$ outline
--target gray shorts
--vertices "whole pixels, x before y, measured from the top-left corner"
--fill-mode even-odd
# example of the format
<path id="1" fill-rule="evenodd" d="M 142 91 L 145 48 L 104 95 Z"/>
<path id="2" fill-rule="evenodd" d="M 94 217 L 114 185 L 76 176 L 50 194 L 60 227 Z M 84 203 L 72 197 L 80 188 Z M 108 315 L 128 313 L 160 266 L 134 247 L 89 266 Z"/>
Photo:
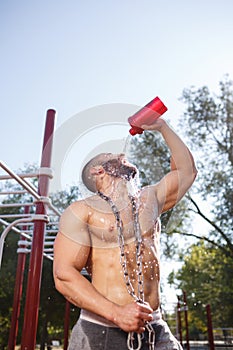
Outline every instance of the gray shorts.
<path id="1" fill-rule="evenodd" d="M 80 318 L 79 319 L 71 333 L 68 350 L 128 350 L 127 344 L 128 334 L 119 328 L 103 325 Z M 183 350 L 180 344 L 177 340 L 172 334 L 167 324 L 164 320 L 160 319 L 153 323 L 152 325 L 155 332 L 155 349 L 162 350 Z M 141 350 L 149 350 L 148 337 L 148 331 L 146 330 L 141 336 Z M 135 339 L 135 348 L 137 348 L 137 342 Z M 136 332 L 135 335 L 137 337 Z"/>

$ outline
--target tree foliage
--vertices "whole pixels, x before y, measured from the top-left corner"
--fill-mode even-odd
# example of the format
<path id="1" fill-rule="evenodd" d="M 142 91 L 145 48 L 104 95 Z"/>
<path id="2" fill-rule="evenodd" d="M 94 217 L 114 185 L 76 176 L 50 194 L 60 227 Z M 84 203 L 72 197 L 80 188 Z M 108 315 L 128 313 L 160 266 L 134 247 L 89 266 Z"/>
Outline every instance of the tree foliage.
<path id="1" fill-rule="evenodd" d="M 175 276 L 176 280 L 176 284 L 178 288 L 187 291 L 189 311 L 192 315 L 190 319 L 190 327 L 198 329 L 200 334 L 206 327 L 206 305 L 210 304 L 213 311 L 212 317 L 213 321 L 213 327 L 216 328 L 225 326 L 225 328 L 232 327 L 233 303 L 233 280 L 231 277 L 233 269 L 233 260 L 222 253 L 222 252 L 219 248 L 211 246 L 202 240 L 196 244 L 191 246 L 188 253 L 184 257 L 184 263 L 182 267 Z M 174 282 L 174 275 L 170 275 L 170 282 Z M 198 319 L 201 321 L 197 327 Z"/>
<path id="2" fill-rule="evenodd" d="M 217 245 L 225 248 L 225 252 L 229 254 L 233 257 L 233 246 L 232 242 L 233 236 L 233 83 L 227 75 L 220 83 L 220 92 L 218 96 L 212 94 L 206 86 L 197 89 L 193 87 L 184 90 L 182 98 L 186 106 L 186 110 L 180 122 L 180 124 L 192 147 L 196 152 L 196 156 L 199 173 L 196 183 L 196 188 L 199 195 L 209 204 L 210 212 L 202 215 L 203 219 L 208 218 L 212 228 L 208 237 L 211 240 Z M 193 207 L 193 211 L 200 215 L 198 205 Z M 196 201 L 193 201 L 194 206 Z"/>
<path id="3" fill-rule="evenodd" d="M 191 321 L 192 327 L 197 319 L 206 323 L 204 307 L 208 302 L 214 311 L 213 316 L 214 327 L 232 327 L 233 302 L 232 283 L 233 259 L 233 246 L 232 242 L 233 234 L 233 82 L 226 75 L 219 85 L 220 89 L 219 95 L 213 95 L 206 86 L 197 89 L 193 87 L 184 90 L 182 99 L 186 106 L 186 110 L 180 122 L 182 129 L 195 153 L 199 172 L 195 187 L 197 194 L 207 205 L 200 209 L 202 202 L 198 203 L 194 198 L 189 195 L 190 205 L 190 210 L 209 223 L 210 230 L 203 233 L 202 225 L 195 226 L 193 232 L 184 232 L 185 235 L 195 237 L 199 239 L 196 244 L 191 246 L 189 250 L 183 254 L 184 264 L 179 273 L 170 275 L 170 282 L 177 280 L 177 287 L 187 291 L 190 312 L 193 316 Z"/>

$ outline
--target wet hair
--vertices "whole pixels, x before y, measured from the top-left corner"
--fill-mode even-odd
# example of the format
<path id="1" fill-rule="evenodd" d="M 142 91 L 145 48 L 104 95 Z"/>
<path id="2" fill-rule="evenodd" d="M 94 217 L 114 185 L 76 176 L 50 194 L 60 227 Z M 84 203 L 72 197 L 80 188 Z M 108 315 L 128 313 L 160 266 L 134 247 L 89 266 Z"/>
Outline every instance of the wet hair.
<path id="1" fill-rule="evenodd" d="M 101 153 L 93 158 L 83 167 L 82 174 L 82 180 L 85 186 L 92 192 L 96 192 L 97 189 L 96 188 L 95 182 L 93 176 L 90 171 L 91 168 L 96 166 L 101 165 L 106 161 L 106 158 L 107 154 L 105 153 Z"/>

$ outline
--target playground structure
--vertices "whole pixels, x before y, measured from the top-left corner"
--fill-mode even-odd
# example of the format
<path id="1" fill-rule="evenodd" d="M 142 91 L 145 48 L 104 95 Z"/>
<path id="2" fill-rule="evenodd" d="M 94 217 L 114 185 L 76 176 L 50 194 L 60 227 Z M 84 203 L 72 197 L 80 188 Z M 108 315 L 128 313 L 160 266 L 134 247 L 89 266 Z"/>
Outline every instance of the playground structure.
<path id="1" fill-rule="evenodd" d="M 32 200 L 27 203 L 19 203 L 1 204 L 0 208 L 24 208 L 22 214 L 6 214 L 0 215 L 0 222 L 5 228 L 0 238 L 0 267 L 2 258 L 5 239 L 8 233 L 12 230 L 20 236 L 18 252 L 18 260 L 15 284 L 15 288 L 11 326 L 8 344 L 8 350 L 14 350 L 17 333 L 23 277 L 26 254 L 30 252 L 30 257 L 27 286 L 23 328 L 21 344 L 21 349 L 35 349 L 39 304 L 43 256 L 53 261 L 53 245 L 59 219 L 60 213 L 53 205 L 48 197 L 49 185 L 49 181 L 52 177 L 51 163 L 52 149 L 55 119 L 55 110 L 47 110 L 40 169 L 37 173 L 24 174 L 18 175 L 8 168 L 5 163 L 0 162 L 0 167 L 6 174 L 0 176 L 0 181 L 9 181 L 13 180 L 21 186 L 20 190 L 14 191 L 0 192 L 3 196 L 11 194 L 26 194 L 31 196 Z M 38 189 L 28 180 L 38 177 Z"/>
<path id="2" fill-rule="evenodd" d="M 39 307 L 40 289 L 43 257 L 52 261 L 53 259 L 53 246 L 58 227 L 59 218 L 61 213 L 57 209 L 51 202 L 48 196 L 49 188 L 49 182 L 53 175 L 51 167 L 52 148 L 53 140 L 55 117 L 55 110 L 48 110 L 47 112 L 40 168 L 38 172 L 34 173 L 17 174 L 9 168 L 4 162 L 0 161 L 0 167 L 5 174 L 0 176 L 0 183 L 6 181 L 12 181 L 18 184 L 21 188 L 17 190 L 1 192 L 1 196 L 6 196 L 10 194 L 16 194 L 29 195 L 32 200 L 25 203 L 11 203 L 3 204 L 0 199 L 0 208 L 21 208 L 21 214 L 0 214 L 0 224 L 5 228 L 0 237 L 0 268 L 1 264 L 5 239 L 9 232 L 13 231 L 19 235 L 18 248 L 18 261 L 15 282 L 15 288 L 12 312 L 11 325 L 8 344 L 8 350 L 15 349 L 20 308 L 20 301 L 22 293 L 22 287 L 26 254 L 30 253 L 30 257 L 24 314 L 23 329 L 21 343 L 21 350 L 35 349 Z M 176 333 L 181 343 L 183 343 L 182 334 L 181 313 L 184 312 L 186 339 L 184 346 L 187 350 L 190 350 L 191 344 L 189 340 L 188 325 L 188 312 L 186 296 L 184 292 L 183 301 L 178 298 L 177 309 L 177 328 Z M 64 321 L 64 344 L 63 349 L 66 350 L 68 346 L 69 320 L 70 304 L 66 302 Z M 210 307 L 208 304 L 206 310 L 207 314 L 208 336 L 209 349 L 214 350 L 214 343 Z M 34 186 L 31 180 L 38 178 L 38 189 Z"/>
<path id="3" fill-rule="evenodd" d="M 212 350 L 216 349 L 221 350 L 229 350 L 233 349 L 233 328 L 213 328 L 212 321 L 212 315 L 210 303 L 204 306 L 202 311 L 205 315 L 206 319 L 206 332 L 197 334 L 193 337 L 190 333 L 189 326 L 189 316 L 188 318 L 189 310 L 187 300 L 186 291 L 182 291 L 182 295 L 177 296 L 177 303 L 172 302 L 170 308 L 163 311 L 163 319 L 167 321 L 172 332 L 176 337 L 179 341 L 182 346 L 184 350 Z"/>
<path id="4" fill-rule="evenodd" d="M 188 314 L 188 309 L 186 293 L 187 292 L 183 291 L 183 298 L 179 297 L 178 296 L 177 309 L 177 337 L 183 347 L 183 341 L 182 330 L 185 329 L 185 349 L 190 350 L 190 339 L 189 335 Z M 209 303 L 206 307 L 207 326 L 208 338 L 208 346 L 209 350 L 214 350 L 215 348 L 214 344 L 213 329 L 212 324 L 211 309 Z M 183 328 L 182 321 L 182 312 L 184 312 L 184 322 L 185 324 Z"/>

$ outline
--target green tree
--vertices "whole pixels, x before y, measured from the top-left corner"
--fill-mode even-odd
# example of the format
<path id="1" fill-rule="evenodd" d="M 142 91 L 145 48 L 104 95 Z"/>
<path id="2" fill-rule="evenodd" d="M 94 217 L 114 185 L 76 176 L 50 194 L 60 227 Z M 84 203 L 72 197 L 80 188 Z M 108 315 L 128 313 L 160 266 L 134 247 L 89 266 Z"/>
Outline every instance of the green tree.
<path id="1" fill-rule="evenodd" d="M 233 246 L 232 242 L 233 236 L 233 83 L 227 75 L 220 83 L 220 92 L 217 96 L 212 94 L 206 86 L 197 89 L 193 87 L 184 90 L 182 98 L 186 106 L 186 110 L 180 122 L 185 135 L 196 152 L 196 156 L 199 172 L 196 184 L 196 190 L 202 200 L 208 203 L 209 208 L 209 212 L 204 213 L 194 198 L 189 197 L 192 204 L 190 208 L 193 212 L 197 214 L 210 224 L 212 228 L 205 238 L 197 227 L 194 235 L 198 238 L 203 238 L 211 243 L 233 258 Z"/>
<path id="2" fill-rule="evenodd" d="M 10 326 L 11 318 L 11 314 L 13 299 L 14 283 L 15 275 L 14 275 L 16 268 L 16 255 L 17 243 L 13 236 L 9 236 L 6 242 L 4 251 L 2 267 L 0 273 L 0 333 L 0 349 L 4 350 L 8 340 L 8 333 Z M 4 263 L 7 259 L 7 264 Z"/>
<path id="3" fill-rule="evenodd" d="M 193 316 L 191 323 L 194 328 L 194 320 L 199 320 L 206 323 L 203 307 L 210 302 L 212 309 L 214 326 L 223 327 L 232 327 L 233 302 L 232 283 L 233 259 L 233 246 L 232 242 L 233 234 L 233 83 L 227 75 L 220 83 L 220 90 L 219 95 L 213 95 L 206 86 L 197 89 L 193 87 L 184 90 L 182 99 L 186 105 L 185 113 L 181 120 L 180 125 L 191 146 L 195 150 L 199 173 L 194 187 L 199 198 L 199 203 L 190 194 L 187 198 L 190 202 L 189 210 L 209 223 L 209 231 L 203 231 L 202 225 L 196 225 L 192 231 L 183 231 L 184 235 L 196 238 L 196 243 L 187 252 L 182 254 L 184 261 L 183 267 L 175 276 L 171 273 L 170 282 L 177 280 L 177 287 L 187 290 L 190 312 Z M 201 210 L 202 201 L 208 204 L 208 209 Z"/>
<path id="4" fill-rule="evenodd" d="M 189 317 L 190 321 L 190 327 L 192 330 L 196 329 L 200 333 L 206 330 L 206 305 L 210 304 L 213 311 L 213 327 L 216 328 L 223 326 L 227 328 L 232 326 L 233 304 L 233 281 L 231 277 L 233 269 L 233 261 L 231 257 L 227 256 L 218 248 L 202 240 L 190 247 L 189 254 L 184 255 L 184 263 L 182 267 L 175 276 L 177 288 L 187 291 L 189 312 L 192 317 Z M 174 282 L 174 276 L 170 275 L 170 282 Z"/>

